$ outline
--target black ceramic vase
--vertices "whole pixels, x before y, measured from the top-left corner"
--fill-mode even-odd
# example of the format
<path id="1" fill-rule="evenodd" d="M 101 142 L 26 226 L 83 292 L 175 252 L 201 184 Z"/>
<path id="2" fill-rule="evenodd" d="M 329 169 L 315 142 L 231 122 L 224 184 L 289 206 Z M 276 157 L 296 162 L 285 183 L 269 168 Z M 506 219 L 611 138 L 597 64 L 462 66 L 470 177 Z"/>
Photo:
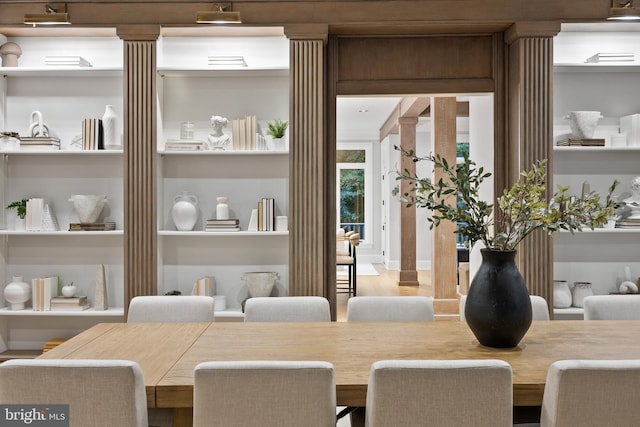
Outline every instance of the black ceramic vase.
<path id="1" fill-rule="evenodd" d="M 481 249 L 482 259 L 481 265 L 470 285 L 465 306 L 465 317 L 469 327 L 482 345 L 495 348 L 508 348 L 517 346 L 531 325 L 532 317 L 532 308 L 529 294 L 522 277 L 515 264 L 516 250 L 505 251 L 488 249 Z"/>

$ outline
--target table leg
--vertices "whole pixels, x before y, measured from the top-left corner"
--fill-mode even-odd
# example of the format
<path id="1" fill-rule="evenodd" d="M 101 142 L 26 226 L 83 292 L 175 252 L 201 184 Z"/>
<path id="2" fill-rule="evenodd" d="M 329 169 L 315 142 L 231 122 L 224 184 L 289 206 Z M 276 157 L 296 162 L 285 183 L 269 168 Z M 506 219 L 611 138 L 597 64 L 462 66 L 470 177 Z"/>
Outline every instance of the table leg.
<path id="1" fill-rule="evenodd" d="M 173 427 L 193 427 L 193 408 L 173 408 Z"/>
<path id="2" fill-rule="evenodd" d="M 350 417 L 351 427 L 364 427 L 365 425 L 365 408 L 363 407 L 359 407 L 350 413 Z"/>

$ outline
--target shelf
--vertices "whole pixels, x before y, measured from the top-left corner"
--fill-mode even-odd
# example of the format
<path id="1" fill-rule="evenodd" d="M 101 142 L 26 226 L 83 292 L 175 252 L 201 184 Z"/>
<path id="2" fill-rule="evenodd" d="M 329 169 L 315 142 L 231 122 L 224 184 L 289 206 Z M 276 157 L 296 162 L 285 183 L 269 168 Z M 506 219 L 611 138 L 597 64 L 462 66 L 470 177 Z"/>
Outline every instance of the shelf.
<path id="1" fill-rule="evenodd" d="M 632 63 L 627 65 L 617 64 L 601 64 L 581 63 L 579 64 L 554 64 L 553 68 L 554 72 L 563 73 L 575 72 L 584 73 L 636 73 L 640 72 L 640 65 L 636 63 Z"/>
<path id="2" fill-rule="evenodd" d="M 81 236 L 85 237 L 94 236 L 124 236 L 124 230 L 96 231 L 27 231 L 5 230 L 0 230 L 0 235 L 27 236 L 32 237 L 55 236 L 59 237 L 62 236 Z"/>
<path id="3" fill-rule="evenodd" d="M 237 237 L 267 237 L 288 236 L 289 232 L 287 231 L 247 231 L 225 232 L 216 232 L 194 231 L 177 231 L 161 230 L 157 234 L 161 236 L 180 237 L 210 237 L 221 236 L 230 237 L 228 236 Z"/>
<path id="4" fill-rule="evenodd" d="M 601 154 L 606 153 L 640 153 L 640 146 L 613 147 L 594 147 L 572 146 L 554 146 L 553 149 L 554 152 L 570 152 L 574 153 L 578 152 L 583 153 L 597 153 Z"/>
<path id="5" fill-rule="evenodd" d="M 289 76 L 289 67 L 267 68 L 211 68 L 207 69 L 199 68 L 184 68 L 158 67 L 157 73 L 162 77 L 227 77 L 231 76 L 236 77 L 260 77 Z"/>
<path id="6" fill-rule="evenodd" d="M 0 75 L 11 77 L 63 77 L 67 78 L 90 77 L 100 77 L 123 76 L 123 68 L 97 67 L 2 67 L 0 70 Z"/>
<path id="7" fill-rule="evenodd" d="M 244 318 L 244 313 L 243 313 L 241 308 L 227 308 L 226 310 L 220 311 L 215 311 L 214 314 L 216 318 Z"/>
<path id="8" fill-rule="evenodd" d="M 192 155 L 205 156 L 289 156 L 289 151 L 258 151 L 244 150 L 214 151 L 210 150 L 196 151 L 169 151 L 159 150 L 158 153 L 163 156 L 194 156 Z"/>
<path id="9" fill-rule="evenodd" d="M 574 231 L 573 235 L 588 234 L 593 233 L 628 234 L 640 234 L 640 227 L 636 228 L 615 228 L 607 229 L 605 228 L 587 229 L 580 231 Z M 568 230 L 561 230 L 560 234 L 566 235 L 571 234 Z"/>
<path id="10" fill-rule="evenodd" d="M 124 316 L 124 308 L 112 308 L 102 311 L 96 311 L 93 307 L 86 310 L 76 311 L 34 311 L 30 309 L 20 310 L 12 310 L 7 307 L 0 308 L 0 316 L 17 316 L 21 317 L 28 316 L 63 317 L 73 317 L 77 316 L 90 317 L 119 317 Z"/>
<path id="11" fill-rule="evenodd" d="M 29 155 L 64 156 L 68 155 L 75 156 L 100 156 L 123 155 L 123 150 L 13 150 L 7 151 L 0 151 L 0 154 L 5 155 L 11 155 L 18 156 Z"/>

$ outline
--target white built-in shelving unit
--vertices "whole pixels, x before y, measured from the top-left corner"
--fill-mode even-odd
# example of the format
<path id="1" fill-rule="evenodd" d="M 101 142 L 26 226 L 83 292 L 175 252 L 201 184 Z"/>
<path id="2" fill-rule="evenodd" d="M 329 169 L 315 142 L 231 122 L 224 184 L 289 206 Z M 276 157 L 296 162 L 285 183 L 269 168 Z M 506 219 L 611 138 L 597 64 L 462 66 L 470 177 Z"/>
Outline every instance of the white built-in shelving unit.
<path id="1" fill-rule="evenodd" d="M 607 25 L 602 26 L 569 25 L 556 37 L 554 47 L 555 62 L 554 71 L 554 138 L 559 140 L 570 133 L 568 121 L 563 118 L 565 112 L 577 110 L 601 111 L 603 117 L 599 122 L 593 138 L 605 138 L 606 147 L 553 147 L 553 174 L 554 184 L 569 185 L 573 194 L 581 192 L 583 182 L 587 181 L 592 189 L 604 195 L 615 178 L 621 183 L 614 195 L 618 196 L 630 190 L 630 183 L 633 177 L 640 175 L 640 146 L 611 147 L 611 136 L 619 131 L 620 117 L 640 112 L 640 27 L 624 27 L 625 31 L 616 31 L 619 27 Z M 623 278 L 624 266 L 630 266 L 634 278 L 640 275 L 640 229 L 617 229 L 590 230 L 574 233 L 557 233 L 554 237 L 554 279 L 568 281 L 571 285 L 577 281 L 591 282 L 595 294 L 606 294 L 616 291 Z M 635 61 L 624 63 L 598 64 L 586 64 L 585 59 L 597 53 L 635 53 Z M 556 318 L 582 318 L 582 309 L 573 308 L 565 310 L 555 309 Z"/>
<path id="2" fill-rule="evenodd" d="M 289 100 L 288 41 L 284 36 L 274 37 L 164 37 L 159 46 L 158 75 L 158 243 L 159 293 L 175 290 L 190 294 L 196 278 L 209 275 L 215 279 L 215 294 L 226 296 L 228 311 L 216 313 L 216 318 L 241 317 L 240 305 L 248 296 L 248 291 L 241 277 L 244 272 L 259 271 L 275 271 L 280 275 L 273 294 L 284 295 L 288 294 L 288 232 L 247 232 L 251 212 L 262 198 L 275 198 L 275 215 L 288 216 L 289 166 L 288 151 L 213 151 L 191 152 L 164 151 L 165 140 L 179 138 L 180 122 L 189 121 L 194 123 L 194 139 L 206 142 L 211 129 L 210 117 L 217 115 L 225 117 L 230 121 L 224 132 L 231 135 L 231 121 L 254 114 L 264 133 L 268 121 L 276 119 L 289 120 Z M 183 191 L 188 191 L 198 197 L 199 217 L 193 231 L 176 231 L 171 215 L 174 198 Z M 216 218 L 216 197 L 227 196 L 231 218 L 239 218 L 241 232 L 204 232 L 206 220 Z M 247 67 L 219 68 L 207 65 L 208 56 L 243 55 Z"/>
<path id="3" fill-rule="evenodd" d="M 53 338 L 68 338 L 96 323 L 123 320 L 124 307 L 123 236 L 123 151 L 73 151 L 71 141 L 82 132 L 82 119 L 87 118 L 101 118 L 107 105 L 112 105 L 121 118 L 123 109 L 122 43 L 115 35 L 111 37 L 71 38 L 14 37 L 7 39 L 19 44 L 23 51 L 18 67 L 0 67 L 0 129 L 17 132 L 28 137 L 32 111 L 40 111 L 47 126 L 61 141 L 61 151 L 0 151 L 1 164 L 0 263 L 0 278 L 3 289 L 13 276 L 21 276 L 28 282 L 37 277 L 59 276 L 64 283 L 73 281 L 80 293 L 93 302 L 97 265 L 105 265 L 109 306 L 107 311 L 56 311 L 10 310 L 5 301 L 0 309 L 0 352 L 40 350 L 45 342 Z M 8 211 L 3 208 L 12 201 L 34 197 L 47 199 L 58 222 L 59 231 L 36 232 L 15 230 L 15 211 Z M 68 232 L 70 223 L 80 221 L 68 199 L 73 194 L 105 194 L 109 200 L 101 219 L 116 222 L 116 230 L 105 232 Z M 90 61 L 94 67 L 59 67 L 43 66 L 46 55 L 79 55 Z"/>

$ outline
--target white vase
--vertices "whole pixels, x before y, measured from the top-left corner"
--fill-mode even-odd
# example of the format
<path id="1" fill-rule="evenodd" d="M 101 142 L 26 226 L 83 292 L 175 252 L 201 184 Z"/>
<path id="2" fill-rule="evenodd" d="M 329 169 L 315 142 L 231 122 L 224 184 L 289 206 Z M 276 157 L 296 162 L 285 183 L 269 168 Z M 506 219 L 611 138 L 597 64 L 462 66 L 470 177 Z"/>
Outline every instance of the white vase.
<path id="1" fill-rule="evenodd" d="M 568 120 L 574 138 L 589 139 L 593 137 L 594 132 L 599 120 L 603 117 L 599 111 L 570 111 L 565 114 L 564 118 Z"/>
<path id="2" fill-rule="evenodd" d="M 174 198 L 174 204 L 171 211 L 172 217 L 177 230 L 180 231 L 192 231 L 198 219 L 198 198 L 194 195 L 187 191 L 184 191 Z"/>
<path id="3" fill-rule="evenodd" d="M 23 281 L 23 277 L 19 276 L 14 276 L 13 281 L 6 285 L 4 292 L 4 298 L 9 303 L 12 310 L 23 310 L 27 301 L 31 298 L 31 286 L 27 283 Z"/>
<path id="4" fill-rule="evenodd" d="M 72 203 L 81 223 L 95 223 L 98 219 L 104 207 L 108 200 L 105 195 L 73 195 L 68 199 Z"/>
<path id="5" fill-rule="evenodd" d="M 112 105 L 106 105 L 105 112 L 102 118 L 103 134 L 103 140 L 104 148 L 113 150 L 122 148 L 121 142 L 119 137 L 118 126 L 118 119 Z"/>
<path id="6" fill-rule="evenodd" d="M 246 282 L 251 297 L 269 297 L 275 284 L 276 279 L 280 279 L 278 273 L 274 272 L 248 272 L 243 274 L 242 280 Z"/>
<path id="7" fill-rule="evenodd" d="M 584 298 L 588 296 L 594 295 L 591 282 L 574 282 L 573 299 L 573 307 L 584 307 Z"/>
<path id="8" fill-rule="evenodd" d="M 553 304 L 554 308 L 567 308 L 571 307 L 573 301 L 572 296 L 571 290 L 567 282 L 563 280 L 554 280 L 553 283 L 554 287 L 553 292 Z"/>
<path id="9" fill-rule="evenodd" d="M 227 197 L 217 197 L 216 199 L 218 203 L 216 207 L 216 219 L 219 220 L 228 220 L 229 218 L 229 208 L 227 203 L 228 199 Z"/>

